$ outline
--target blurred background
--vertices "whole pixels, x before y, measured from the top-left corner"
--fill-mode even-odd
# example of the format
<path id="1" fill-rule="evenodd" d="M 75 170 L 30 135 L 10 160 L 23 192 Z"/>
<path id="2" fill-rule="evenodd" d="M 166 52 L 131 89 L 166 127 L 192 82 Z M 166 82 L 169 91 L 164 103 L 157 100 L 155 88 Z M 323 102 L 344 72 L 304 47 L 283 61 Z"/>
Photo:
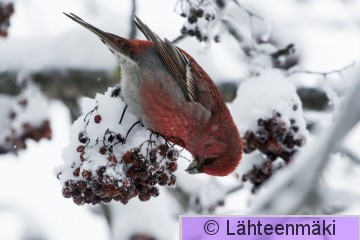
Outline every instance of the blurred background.
<path id="1" fill-rule="evenodd" d="M 106 0 L 51 1 L 41 0 L 0 0 L 0 240 L 69 239 L 108 239 L 141 240 L 178 239 L 179 233 L 178 217 L 183 214 L 360 214 L 360 166 L 360 138 L 358 93 L 360 77 L 360 0 L 269 0 L 265 2 L 258 0 L 126 0 L 122 1 Z M 161 189 L 160 196 L 144 203 L 135 198 L 126 205 L 116 202 L 94 206 L 79 206 L 62 196 L 62 188 L 53 169 L 63 163 L 62 150 L 68 143 L 70 126 L 82 113 L 78 103 L 82 97 L 93 97 L 120 82 L 121 71 L 112 55 L 97 37 L 64 16 L 62 12 L 71 12 L 103 30 L 124 37 L 145 39 L 132 23 L 134 13 L 161 37 L 165 37 L 192 55 L 217 84 L 228 104 L 245 142 L 245 156 L 235 173 L 223 178 L 187 174 L 184 170 L 190 161 L 179 159 L 176 175 L 178 179 L 176 187 Z M 286 127 L 286 136 L 296 136 L 292 140 L 276 139 L 275 129 L 262 128 L 258 120 L 278 121 Z M 261 132 L 275 141 L 279 151 L 271 149 L 269 141 L 261 139 Z M 190 153 L 182 152 L 183 157 L 191 159 Z M 296 116 L 289 112 L 299 109 Z M 250 81 L 257 82 L 250 87 Z"/>

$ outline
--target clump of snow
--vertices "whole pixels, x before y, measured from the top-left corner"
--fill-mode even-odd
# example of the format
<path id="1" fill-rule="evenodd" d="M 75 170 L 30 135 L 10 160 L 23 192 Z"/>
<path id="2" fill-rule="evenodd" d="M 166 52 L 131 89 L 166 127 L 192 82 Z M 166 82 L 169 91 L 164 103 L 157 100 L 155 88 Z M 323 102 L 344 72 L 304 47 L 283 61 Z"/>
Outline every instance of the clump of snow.
<path id="1" fill-rule="evenodd" d="M 308 134 L 306 128 L 301 102 L 297 94 L 294 84 L 289 81 L 280 70 L 272 69 L 260 69 L 258 75 L 251 77 L 242 83 L 237 92 L 237 97 L 231 105 L 231 110 L 234 120 L 238 127 L 244 142 L 244 154 L 253 153 L 249 156 L 245 155 L 236 172 L 243 181 L 250 181 L 254 186 L 252 190 L 254 192 L 264 182 L 271 177 L 272 173 L 284 164 L 290 162 L 297 151 L 305 144 L 305 140 Z"/>
<path id="2" fill-rule="evenodd" d="M 296 92 L 294 84 L 289 81 L 280 70 L 274 69 L 264 70 L 257 76 L 252 77 L 241 83 L 237 92 L 237 97 L 231 105 L 231 109 L 234 120 L 238 127 L 241 134 L 244 134 L 248 129 L 255 130 L 258 128 L 258 119 L 267 119 L 273 117 L 274 110 L 275 111 L 281 114 L 281 120 L 283 121 L 289 126 L 291 125 L 290 120 L 291 119 L 295 120 L 298 127 L 299 128 L 295 136 L 306 135 L 306 124 L 303 115 L 302 104 L 300 99 Z"/>
<path id="3" fill-rule="evenodd" d="M 82 100 L 82 107 L 83 115 L 76 120 L 71 128 L 70 143 L 63 151 L 64 165 L 57 169 L 56 173 L 63 187 L 63 195 L 68 198 L 72 197 L 76 204 L 107 202 L 114 200 L 121 201 L 124 205 L 132 198 L 138 196 L 140 200 L 145 201 L 160 194 L 156 185 L 173 187 L 176 182 L 176 176 L 172 173 L 177 170 L 177 160 L 179 153 L 173 146 L 157 134 L 145 128 L 136 116 L 129 112 L 126 105 L 120 96 L 120 87 L 109 88 L 105 94 L 97 94 L 95 99 L 86 98 Z"/>
<path id="4" fill-rule="evenodd" d="M 4 153 L 9 152 L 15 152 L 19 149 L 26 149 L 25 139 L 31 139 L 38 141 L 43 138 L 51 139 L 51 131 L 49 119 L 48 104 L 48 100 L 36 85 L 29 84 L 17 97 L 3 96 L 0 97 L 0 105 L 2 108 L 2 112 L 0 116 L 1 121 L 0 128 L 0 152 Z"/>

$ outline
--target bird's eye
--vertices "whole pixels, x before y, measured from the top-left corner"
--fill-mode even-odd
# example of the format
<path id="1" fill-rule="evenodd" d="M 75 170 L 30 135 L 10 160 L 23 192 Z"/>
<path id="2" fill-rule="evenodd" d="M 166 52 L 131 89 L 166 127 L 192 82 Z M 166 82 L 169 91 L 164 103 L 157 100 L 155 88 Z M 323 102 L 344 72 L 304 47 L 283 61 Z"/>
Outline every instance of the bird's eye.
<path id="1" fill-rule="evenodd" d="M 203 166 L 207 166 L 212 164 L 214 162 L 215 158 L 206 158 L 203 164 Z"/>

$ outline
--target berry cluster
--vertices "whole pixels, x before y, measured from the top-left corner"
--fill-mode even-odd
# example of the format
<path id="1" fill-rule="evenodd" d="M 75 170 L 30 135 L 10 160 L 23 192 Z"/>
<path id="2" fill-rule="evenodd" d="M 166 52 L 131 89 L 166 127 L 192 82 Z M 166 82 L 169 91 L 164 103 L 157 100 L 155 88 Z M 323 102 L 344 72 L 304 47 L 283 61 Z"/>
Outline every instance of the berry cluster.
<path id="1" fill-rule="evenodd" d="M 202 5 L 189 4 L 189 7 L 182 11 L 181 16 L 188 19 L 182 28 L 181 32 L 183 36 L 187 35 L 196 37 L 200 42 L 203 41 L 207 42 L 209 39 L 209 31 L 213 31 L 212 30 L 218 21 L 218 17 L 217 10 L 218 6 L 213 2 L 205 1 L 207 3 L 202 3 Z M 219 42 L 220 40 L 219 34 L 214 36 L 214 41 Z"/>
<path id="2" fill-rule="evenodd" d="M 8 34 L 7 30 L 10 25 L 10 18 L 11 16 L 14 12 L 14 7 L 13 3 L 6 3 L 0 2 L 0 37 L 6 37 Z"/>
<path id="3" fill-rule="evenodd" d="M 102 109 L 101 100 L 97 106 L 91 112 L 87 113 L 85 117 L 81 117 L 74 125 L 81 123 L 85 129 L 77 133 L 77 140 L 71 144 L 72 151 L 77 152 L 71 156 L 77 159 L 71 159 L 70 164 L 57 172 L 57 176 L 63 183 L 62 193 L 65 198 L 73 198 L 74 203 L 81 205 L 85 203 L 96 204 L 101 202 L 107 203 L 113 200 L 126 204 L 132 198 L 137 197 L 142 201 L 146 201 L 153 197 L 157 197 L 159 194 L 158 186 L 174 187 L 176 183 L 176 177 L 174 173 L 177 169 L 177 160 L 179 156 L 179 152 L 170 143 L 165 141 L 161 136 L 146 129 L 138 122 L 131 124 L 123 119 L 133 115 L 125 109 L 121 115 L 121 120 L 116 122 L 116 127 L 104 123 L 108 116 L 99 114 Z M 106 98 L 116 98 L 118 105 L 116 109 L 121 109 L 122 100 L 113 92 Z M 144 140 L 140 141 L 132 141 L 140 137 Z M 107 129 L 99 136 L 104 127 Z M 140 127 L 135 129 L 136 124 Z"/>
<path id="4" fill-rule="evenodd" d="M 3 139 L 0 139 L 0 154 L 5 154 L 11 152 L 16 152 L 21 149 L 27 149 L 26 140 L 31 139 L 37 141 L 37 142 L 44 138 L 51 139 L 52 131 L 50 125 L 49 119 L 45 117 L 38 119 L 34 121 L 34 114 L 36 114 L 35 110 L 33 106 L 38 104 L 42 99 L 36 99 L 29 96 L 20 96 L 10 100 L 12 106 L 9 108 L 10 110 L 7 115 L 7 119 L 2 120 L 4 125 L 6 125 L 4 131 Z M 21 95 L 27 95 L 24 93 Z M 37 118 L 40 116 L 35 116 Z"/>
<path id="5" fill-rule="evenodd" d="M 266 156 L 266 158 L 260 166 L 254 165 L 252 169 L 245 173 L 242 177 L 242 181 L 248 181 L 253 184 L 252 192 L 254 193 L 264 182 L 270 178 L 275 168 L 273 162 L 278 158 L 282 159 L 285 163 L 289 163 L 297 149 L 305 144 L 305 137 L 299 133 L 299 127 L 295 119 L 289 119 L 289 123 L 288 125 L 282 117 L 282 114 L 276 111 L 273 111 L 273 116 L 266 119 L 260 118 L 256 121 L 258 127 L 256 131 L 248 130 L 243 137 L 244 141 L 244 153 L 250 153 L 256 150 L 258 150 Z M 298 105 L 294 105 L 291 110 L 298 111 Z"/>
<path id="6" fill-rule="evenodd" d="M 20 149 L 26 149 L 27 145 L 26 144 L 26 140 L 29 139 L 35 140 L 37 142 L 41 140 L 42 138 L 51 139 L 52 133 L 49 120 L 45 120 L 39 125 L 41 126 L 34 126 L 27 122 L 22 123 L 21 129 L 19 133 L 13 128 L 10 129 L 11 134 L 5 138 L 5 144 L 6 146 L 10 146 L 11 147 L 2 153 L 4 153 L 12 151 L 17 151 Z M 0 153 L 1 155 L 1 150 Z"/>
<path id="7" fill-rule="evenodd" d="M 290 161 L 297 148 L 303 146 L 305 142 L 305 138 L 301 135 L 296 138 L 295 136 L 300 128 L 296 124 L 296 119 L 290 119 L 290 126 L 283 121 L 279 112 L 275 111 L 274 110 L 272 118 L 266 119 L 259 118 L 257 123 L 259 128 L 255 131 L 248 130 L 244 136 L 244 152 L 249 153 L 257 149 L 261 152 L 265 154 L 270 160 L 274 160 L 278 157 L 282 158 L 286 162 Z M 294 105 L 292 110 L 297 111 L 297 105 Z"/>

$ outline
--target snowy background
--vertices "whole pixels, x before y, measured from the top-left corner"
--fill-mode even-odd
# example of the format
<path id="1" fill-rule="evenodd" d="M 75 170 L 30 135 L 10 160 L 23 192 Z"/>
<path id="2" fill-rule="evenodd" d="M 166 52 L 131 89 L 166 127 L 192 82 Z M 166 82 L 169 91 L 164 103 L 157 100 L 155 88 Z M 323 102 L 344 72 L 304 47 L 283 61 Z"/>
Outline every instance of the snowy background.
<path id="1" fill-rule="evenodd" d="M 69 143 L 70 127 L 72 123 L 70 112 L 63 102 L 51 99 L 34 108 L 29 101 L 28 108 L 22 111 L 15 102 L 22 99 L 3 95 L 0 86 L 0 105 L 3 113 L 17 110 L 16 121 L 0 121 L 0 137 L 6 136 L 8 124 L 15 124 L 23 119 L 33 119 L 35 125 L 49 119 L 52 130 L 52 140 L 43 139 L 38 142 L 26 140 L 26 150 L 0 155 L 0 239 L 128 239 L 137 234 L 132 240 L 160 239 L 178 239 L 178 214 L 360 214 L 360 193 L 359 189 L 360 163 L 360 109 L 357 96 L 360 77 L 359 63 L 360 57 L 360 0 L 293 0 L 289 1 L 271 0 L 242 0 L 238 5 L 231 0 L 225 10 L 221 10 L 217 16 L 231 23 L 241 37 L 237 39 L 221 27 L 222 23 L 213 26 L 213 32 L 208 32 L 211 39 L 219 34 L 221 42 L 199 42 L 195 37 L 186 37 L 176 44 L 191 54 L 218 84 L 231 82 L 239 86 L 236 99 L 228 105 L 243 137 L 248 129 L 256 133 L 259 118 L 268 119 L 274 117 L 274 109 L 282 114 L 279 121 L 290 127 L 293 118 L 298 126 L 294 138 L 306 137 L 306 145 L 292 147 L 297 150 L 291 164 L 285 166 L 284 161 L 278 158 L 272 162 L 273 174 L 270 179 L 261 179 L 261 186 L 252 194 L 253 185 L 249 179 L 244 184 L 240 178 L 255 166 L 264 166 L 265 153 L 257 150 L 244 156 L 242 163 L 234 174 L 221 179 L 202 175 L 190 175 L 184 171 L 190 162 L 183 158 L 178 159 L 177 186 L 175 192 L 165 188 L 160 188 L 160 196 L 144 203 L 134 198 L 126 205 L 116 202 L 103 206 L 78 206 L 62 196 L 60 184 L 54 173 L 54 168 L 63 164 L 62 151 Z M 94 0 L 70 1 L 18 0 L 14 2 L 15 11 L 10 20 L 11 25 L 6 38 L 0 38 L 0 72 L 16 72 L 19 80 L 36 71 L 76 69 L 114 71 L 116 63 L 112 55 L 96 37 L 64 16 L 61 12 L 72 12 L 102 29 L 123 36 L 129 36 L 132 1 Z M 179 15 L 179 1 L 159 0 L 137 0 L 136 14 L 160 36 L 172 40 L 178 38 L 186 19 Z M 306 108 L 297 95 L 296 90 L 305 87 L 322 91 L 329 100 L 325 109 L 317 110 Z M 281 56 L 278 61 L 294 61 L 298 64 L 287 71 L 276 69 L 271 54 L 285 48 L 290 44 L 294 44 L 296 51 L 291 57 Z M 183 151 L 182 156 L 192 159 L 190 155 Z M 254 39 L 270 40 L 263 43 Z M 314 126 L 308 132 L 306 125 Z M 137 38 L 145 38 L 138 32 Z M 297 111 L 292 110 L 294 105 L 298 106 Z"/>

